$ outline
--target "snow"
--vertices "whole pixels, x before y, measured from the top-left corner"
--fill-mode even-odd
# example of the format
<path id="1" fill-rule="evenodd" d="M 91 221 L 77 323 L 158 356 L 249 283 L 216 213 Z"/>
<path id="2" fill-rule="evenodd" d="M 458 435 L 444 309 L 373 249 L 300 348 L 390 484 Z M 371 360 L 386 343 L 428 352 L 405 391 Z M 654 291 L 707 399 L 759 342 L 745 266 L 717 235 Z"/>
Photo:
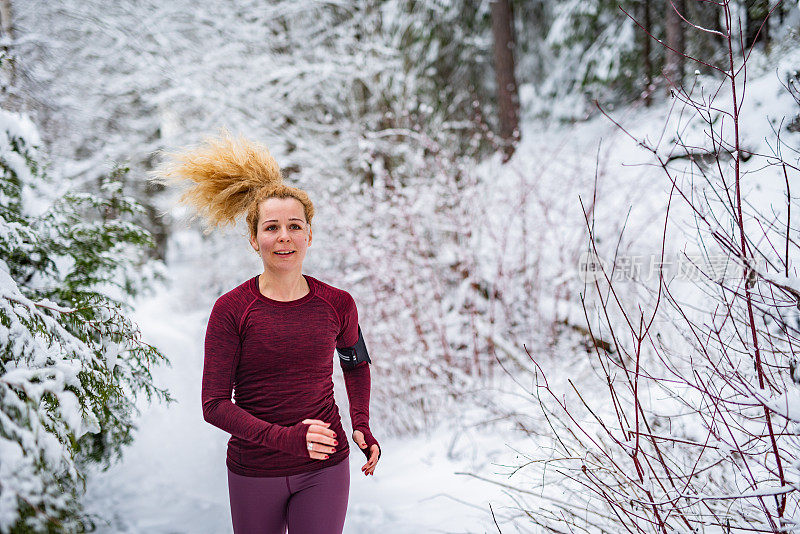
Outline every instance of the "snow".
<path id="1" fill-rule="evenodd" d="M 691 496 L 694 498 L 708 500 L 728 500 L 746 498 L 760 497 L 785 494 L 797 490 L 796 486 L 790 485 L 783 485 L 785 486 L 765 487 L 755 491 L 743 492 L 738 494 L 728 495 L 705 495 Z"/>
<path id="2" fill-rule="evenodd" d="M 24 139 L 29 146 L 35 147 L 41 145 L 41 140 L 38 129 L 30 118 L 26 116 L 4 110 L 0 110 L 0 131 L 7 132 L 9 137 L 14 137 L 20 139 Z"/>
<path id="3" fill-rule="evenodd" d="M 780 395 L 765 402 L 765 403 L 772 411 L 790 421 L 796 423 L 800 423 L 800 390 L 795 388 L 785 392 Z"/>

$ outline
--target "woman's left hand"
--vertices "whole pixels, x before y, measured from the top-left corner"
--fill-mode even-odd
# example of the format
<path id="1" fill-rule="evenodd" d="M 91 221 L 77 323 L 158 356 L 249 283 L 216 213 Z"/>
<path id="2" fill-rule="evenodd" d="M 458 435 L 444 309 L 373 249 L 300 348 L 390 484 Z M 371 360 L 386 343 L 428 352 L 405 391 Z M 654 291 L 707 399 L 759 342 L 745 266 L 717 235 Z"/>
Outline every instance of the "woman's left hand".
<path id="1" fill-rule="evenodd" d="M 374 475 L 374 471 L 378 461 L 380 453 L 380 449 L 377 444 L 373 444 L 370 450 L 370 455 L 367 462 L 361 469 L 365 476 Z M 354 430 L 352 435 L 354 441 L 363 451 L 367 446 L 363 433 L 359 430 Z"/>

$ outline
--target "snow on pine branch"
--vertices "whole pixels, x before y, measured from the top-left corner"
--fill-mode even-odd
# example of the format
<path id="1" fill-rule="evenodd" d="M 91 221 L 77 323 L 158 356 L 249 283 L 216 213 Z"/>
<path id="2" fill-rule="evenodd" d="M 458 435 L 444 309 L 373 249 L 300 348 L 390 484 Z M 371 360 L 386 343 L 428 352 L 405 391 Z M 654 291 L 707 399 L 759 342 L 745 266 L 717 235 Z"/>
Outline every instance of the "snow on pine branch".
<path id="1" fill-rule="evenodd" d="M 149 369 L 163 357 L 156 349 L 141 341 L 138 329 L 125 315 L 127 299 L 139 291 L 152 270 L 143 253 L 152 240 L 132 219 L 141 209 L 108 180 L 101 196 L 82 194 L 53 195 L 51 179 L 42 174 L 35 146 L 39 139 L 19 116 L 0 110 L 0 155 L 0 311 L 0 532 L 75 532 L 92 530 L 93 520 L 81 511 L 80 492 L 86 466 L 92 462 L 109 462 L 130 439 L 135 395 L 140 392 L 169 401 L 169 393 L 154 386 Z"/>

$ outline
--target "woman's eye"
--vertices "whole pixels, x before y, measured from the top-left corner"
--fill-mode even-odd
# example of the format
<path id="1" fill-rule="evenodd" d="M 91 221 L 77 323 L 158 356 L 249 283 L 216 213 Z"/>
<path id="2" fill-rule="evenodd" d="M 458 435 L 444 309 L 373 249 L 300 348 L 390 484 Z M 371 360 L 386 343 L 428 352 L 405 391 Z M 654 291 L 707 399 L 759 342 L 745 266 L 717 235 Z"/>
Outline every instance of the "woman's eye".
<path id="1" fill-rule="evenodd" d="M 269 226 L 264 229 L 268 231 L 273 231 L 277 228 L 276 225 L 269 225 Z"/>
<path id="2" fill-rule="evenodd" d="M 292 227 L 290 228 L 295 229 L 303 229 L 297 224 L 294 224 L 290 226 Z"/>

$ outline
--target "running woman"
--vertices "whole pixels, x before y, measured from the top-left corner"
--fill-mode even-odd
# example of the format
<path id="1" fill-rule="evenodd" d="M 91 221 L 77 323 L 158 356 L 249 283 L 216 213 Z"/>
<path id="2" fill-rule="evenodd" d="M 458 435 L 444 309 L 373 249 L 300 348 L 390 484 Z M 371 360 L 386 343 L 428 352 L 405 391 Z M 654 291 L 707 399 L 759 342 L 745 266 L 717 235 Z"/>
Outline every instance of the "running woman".
<path id="1" fill-rule="evenodd" d="M 228 485 L 234 534 L 285 534 L 341 534 L 344 524 L 349 492 L 349 448 L 333 393 L 332 369 L 335 349 L 344 375 L 353 429 L 352 438 L 368 459 L 360 471 L 373 476 L 381 451 L 369 428 L 370 361 L 358 323 L 356 304 L 348 293 L 302 273 L 303 261 L 312 241 L 311 221 L 315 211 L 306 191 L 284 184 L 278 165 L 265 147 L 224 132 L 219 138 L 207 139 L 201 146 L 175 153 L 153 175 L 157 182 L 187 182 L 191 184 L 180 200 L 193 206 L 213 227 L 233 223 L 245 213 L 250 245 L 261 258 L 264 270 L 218 298 L 212 309 L 206 330 L 202 390 L 202 410 L 205 421 L 231 434 L 227 450 Z"/>

